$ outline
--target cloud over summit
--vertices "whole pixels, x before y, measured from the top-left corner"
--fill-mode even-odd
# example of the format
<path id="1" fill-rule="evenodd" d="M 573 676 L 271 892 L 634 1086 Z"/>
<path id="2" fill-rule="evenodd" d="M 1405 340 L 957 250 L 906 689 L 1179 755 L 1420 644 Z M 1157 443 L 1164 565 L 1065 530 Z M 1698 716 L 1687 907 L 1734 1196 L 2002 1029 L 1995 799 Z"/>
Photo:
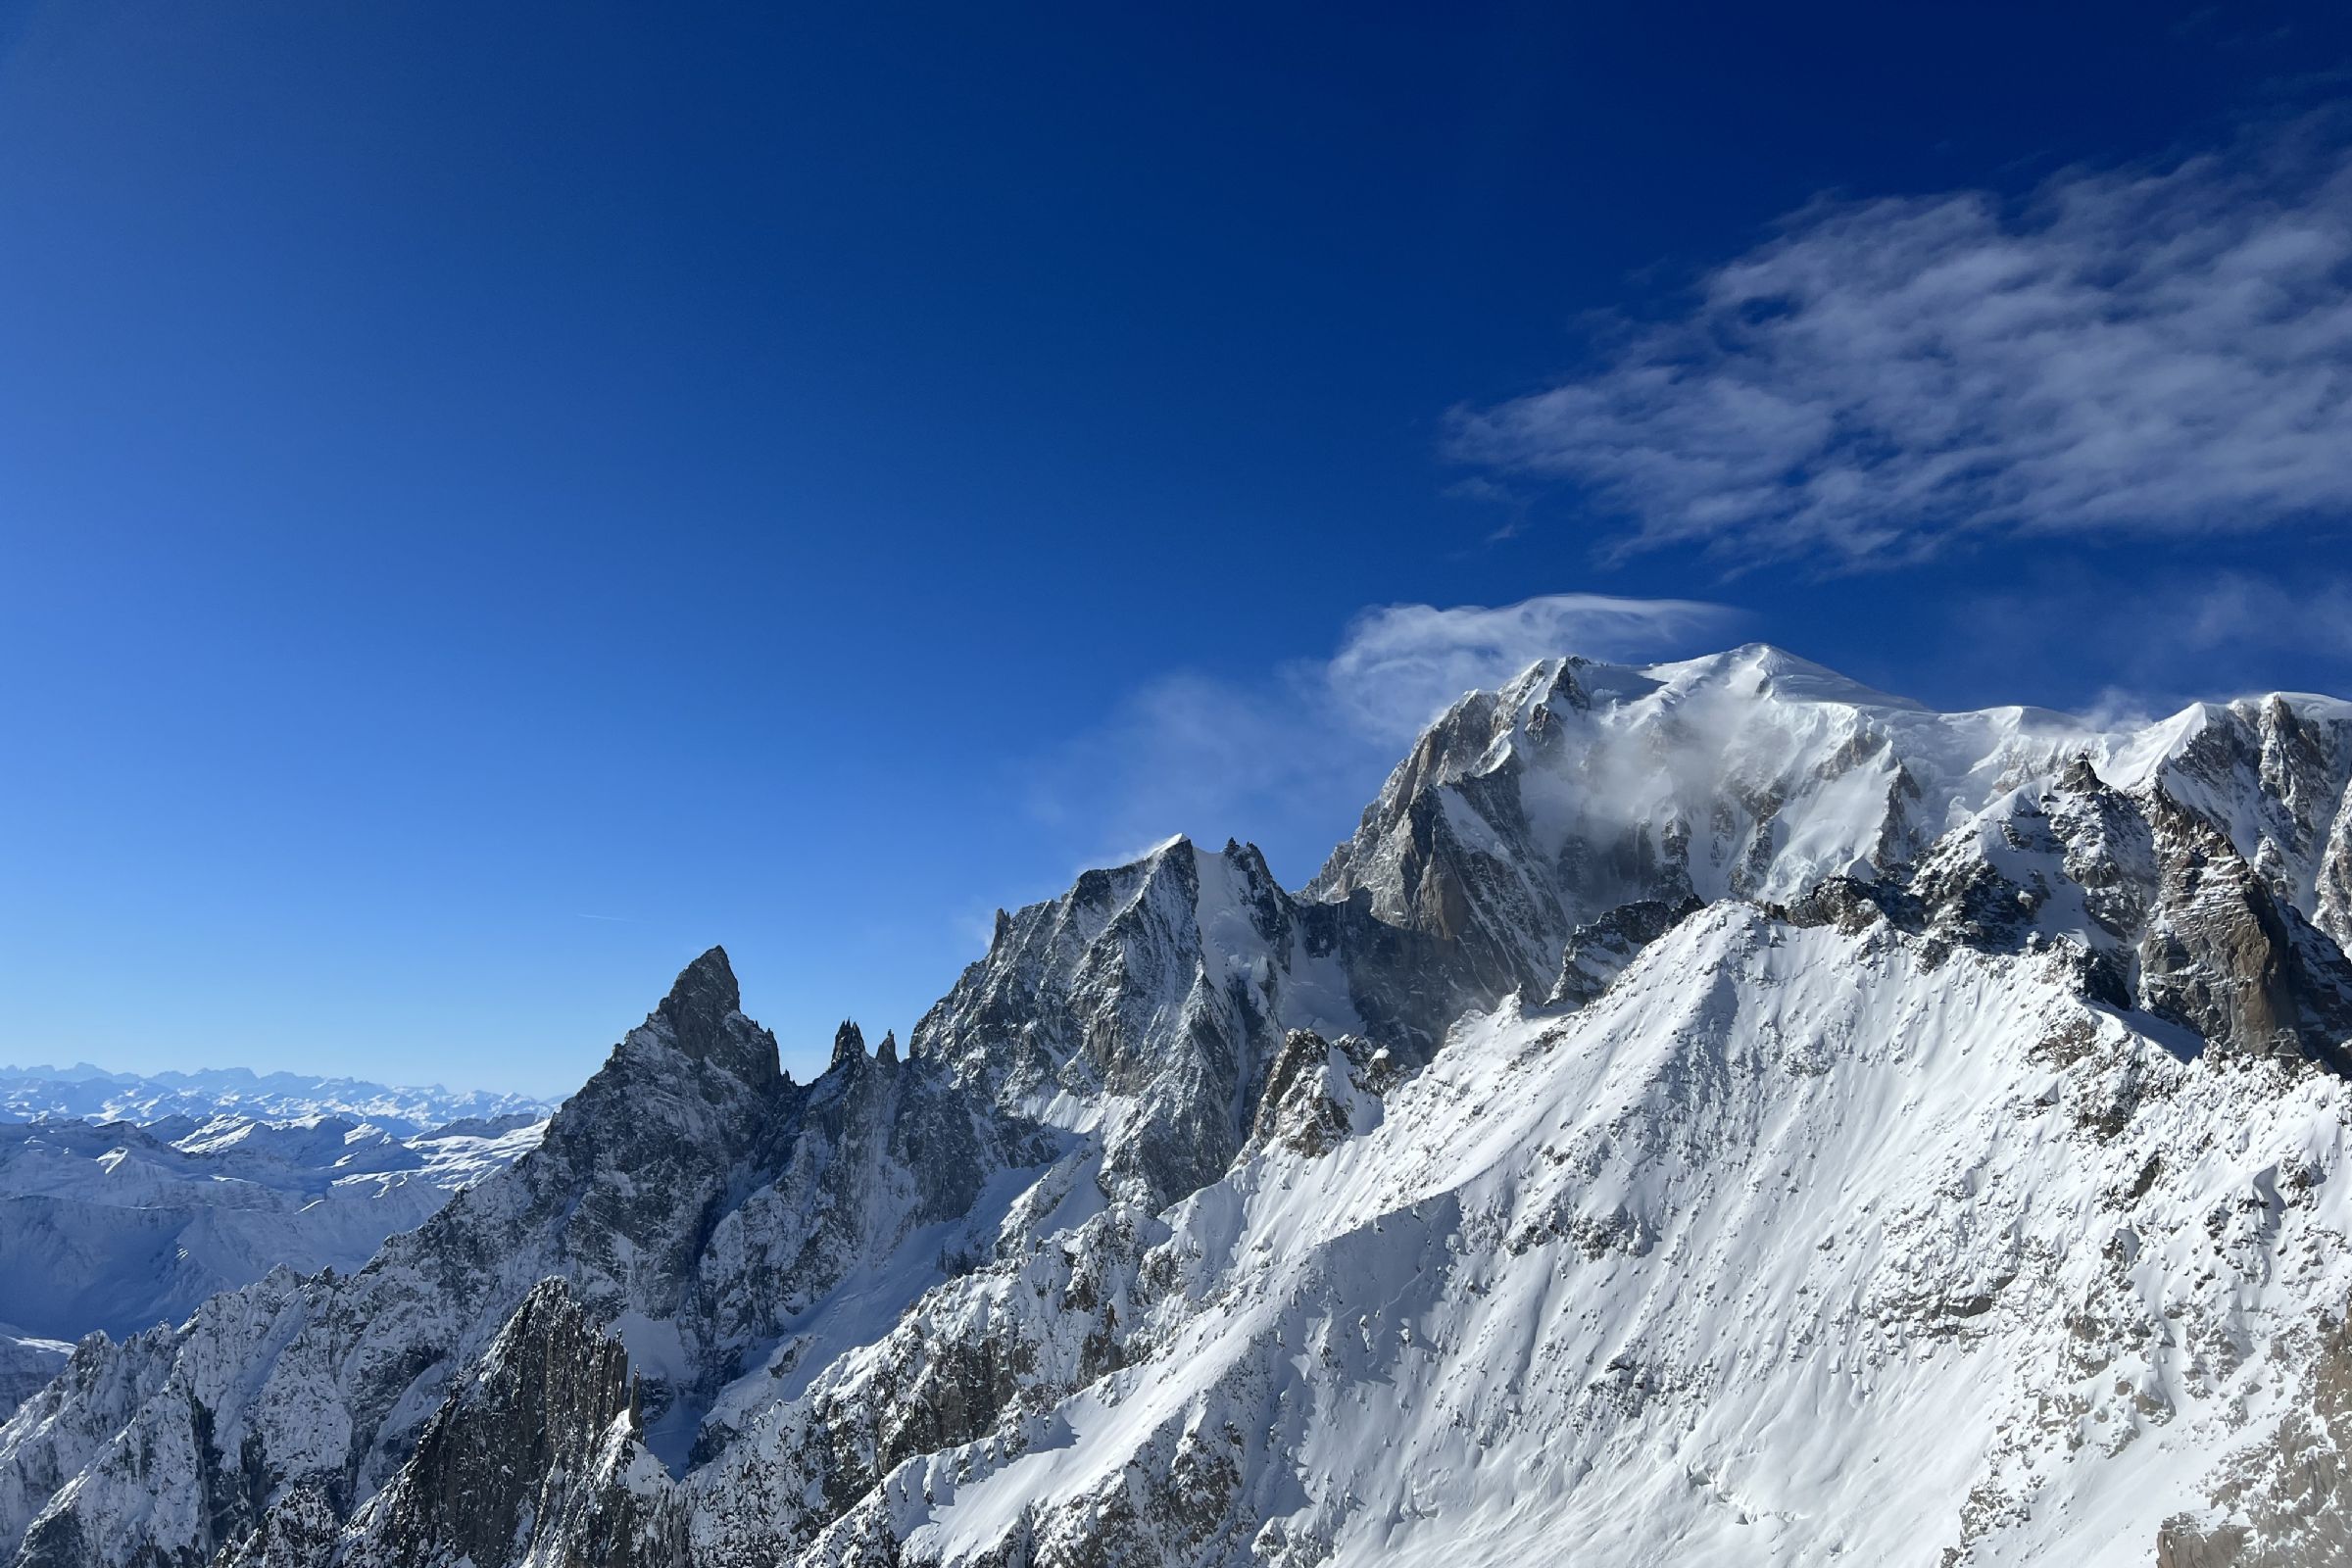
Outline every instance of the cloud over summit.
<path id="1" fill-rule="evenodd" d="M 1395 605 L 1366 610 L 1353 619 L 1338 653 L 1326 663 L 1301 672 L 1352 730 L 1371 740 L 1393 744 L 1407 742 L 1466 690 L 1498 687 L 1539 660 L 1570 653 L 1604 659 L 1634 660 L 1693 649 L 1734 623 L 1738 615 L 1722 606 L 1688 600 L 1642 599 L 1576 593 L 1540 596 L 1501 607 Z"/>
<path id="2" fill-rule="evenodd" d="M 1494 470 L 1562 478 L 1631 525 L 1626 550 L 1694 543 L 1735 562 L 1805 556 L 1844 564 L 1899 563 L 1972 534 L 2237 533 L 2352 516 L 2352 150 L 2314 122 L 2279 137 L 2164 167 L 2061 172 L 2020 205 L 1982 193 L 1818 203 L 1788 218 L 1770 241 L 1706 274 L 1682 315 L 1619 329 L 1590 372 L 1529 396 L 1454 413 L 1451 455 Z"/>
<path id="3" fill-rule="evenodd" d="M 1074 829 L 1079 865 L 1120 858 L 1179 828 L 1214 845 L 1229 833 L 1253 837 L 1296 881 L 1343 834 L 1416 733 L 1465 691 L 1499 686 L 1539 660 L 1564 654 L 1632 661 L 1691 654 L 1730 637 L 1742 617 L 1735 609 L 1698 602 L 1570 593 L 1539 596 L 1502 606 L 1386 605 L 1358 612 L 1329 659 L 1292 661 L 1248 680 L 1175 671 L 1131 692 L 1105 723 L 1080 737 L 1037 769 L 1029 805 L 1040 816 Z"/>

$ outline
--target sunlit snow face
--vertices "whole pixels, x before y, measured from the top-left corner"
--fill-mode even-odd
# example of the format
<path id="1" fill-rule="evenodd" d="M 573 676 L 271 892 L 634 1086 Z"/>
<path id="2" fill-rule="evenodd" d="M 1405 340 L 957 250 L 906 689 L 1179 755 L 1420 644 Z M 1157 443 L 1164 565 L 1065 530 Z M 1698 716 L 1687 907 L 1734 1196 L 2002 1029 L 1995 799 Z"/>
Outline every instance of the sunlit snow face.
<path id="1" fill-rule="evenodd" d="M 1854 683 L 1766 647 L 1702 660 L 1638 668 L 1572 662 L 1564 674 L 1574 693 L 1551 691 L 1560 664 L 1540 665 L 1505 692 L 1508 725 L 1486 765 L 1518 760 L 1517 799 L 1540 861 L 1581 867 L 1596 911 L 1618 898 L 1646 896 L 1639 865 L 1685 863 L 1696 896 L 1788 898 L 1826 875 L 1866 874 L 1916 851 L 2023 779 L 2045 773 L 2085 746 L 2103 756 L 2119 742 L 2077 720 L 2016 708 L 1943 715 Z"/>

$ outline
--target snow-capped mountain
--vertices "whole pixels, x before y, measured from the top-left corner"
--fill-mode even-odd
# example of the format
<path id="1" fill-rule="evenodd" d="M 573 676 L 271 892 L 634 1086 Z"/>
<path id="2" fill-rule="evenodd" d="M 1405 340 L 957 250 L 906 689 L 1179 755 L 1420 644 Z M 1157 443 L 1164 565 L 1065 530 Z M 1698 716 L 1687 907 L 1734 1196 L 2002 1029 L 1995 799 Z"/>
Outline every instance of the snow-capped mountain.
<path id="1" fill-rule="evenodd" d="M 1763 647 L 1643 668 L 1553 660 L 1438 718 L 1312 885 L 1286 892 L 1247 845 L 1208 855 L 1182 839 L 1014 915 L 901 1050 L 843 1026 L 827 1072 L 797 1085 L 740 1004 L 724 953 L 705 954 L 514 1166 L 477 1182 L 354 1273 L 278 1271 L 122 1344 L 91 1340 L 0 1429 L 0 1537 L 29 1565 L 983 1564 L 1668 1563 L 2332 1564 L 2352 1548 L 2352 1177 L 2344 1170 L 2352 1019 L 2352 704 L 2286 694 L 2112 730 L 2027 709 L 1939 715 Z"/>
<path id="2" fill-rule="evenodd" d="M 207 1297 L 258 1279 L 274 1267 L 356 1269 L 372 1256 L 388 1235 L 422 1222 L 459 1188 L 503 1168 L 536 1142 L 543 1124 L 518 1114 L 491 1122 L 466 1121 L 407 1138 L 339 1116 L 271 1123 L 222 1114 L 196 1125 L 175 1117 L 147 1126 L 65 1120 L 0 1125 L 0 1318 L 24 1335 L 72 1342 L 94 1330 L 119 1337 L 188 1316 Z"/>
<path id="3" fill-rule="evenodd" d="M 361 1267 L 389 1236 L 423 1221 L 458 1188 L 503 1167 L 533 1143 L 552 1106 L 523 1096 L 387 1086 L 359 1080 L 221 1068 L 142 1076 L 84 1064 L 0 1068 L 0 1412 L 10 1409 L 58 1371 L 74 1342 L 94 1331 L 119 1337 L 185 1317 L 215 1293 L 254 1282 L 281 1264 L 301 1272 Z"/>
<path id="4" fill-rule="evenodd" d="M 85 1062 L 71 1066 L 0 1066 L 0 1119 L 23 1120 L 70 1117 L 144 1124 L 183 1117 L 200 1122 L 224 1113 L 267 1122 L 342 1115 L 405 1137 L 466 1119 L 543 1118 L 554 1106 L 529 1097 L 474 1091 L 454 1093 L 438 1086 L 398 1087 L 346 1078 L 316 1077 L 284 1072 L 257 1074 L 247 1068 L 218 1068 L 148 1075 L 108 1071 Z"/>
<path id="5" fill-rule="evenodd" d="M 1795 901 L 1832 878 L 1901 882 L 1948 843 L 1945 858 L 1974 863 L 1965 829 L 2017 835 L 2062 780 L 2098 785 L 2093 813 L 2121 812 L 2112 829 L 2125 838 L 2077 855 L 2151 855 L 2158 835 L 2180 856 L 2221 855 L 2245 870 L 2252 917 L 2318 929 L 2339 950 L 2352 941 L 2352 822 L 2342 810 L 2352 760 L 2352 705 L 2306 695 L 2200 705 L 2159 724 L 2105 734 L 2057 713 L 2014 708 L 1945 715 L 1867 689 L 1773 648 L 1753 647 L 1710 659 L 1636 669 L 1563 659 L 1535 666 L 1502 692 L 1468 696 L 1427 731 L 1308 891 L 1327 900 L 1362 891 L 1380 918 L 1458 942 L 1498 988 L 1556 985 L 1564 944 L 1580 926 L 1637 902 Z M 2102 951 L 2140 937 L 2132 910 L 2093 890 L 2068 932 Z M 2049 873 L 2144 881 L 2154 868 L 2137 864 Z"/>

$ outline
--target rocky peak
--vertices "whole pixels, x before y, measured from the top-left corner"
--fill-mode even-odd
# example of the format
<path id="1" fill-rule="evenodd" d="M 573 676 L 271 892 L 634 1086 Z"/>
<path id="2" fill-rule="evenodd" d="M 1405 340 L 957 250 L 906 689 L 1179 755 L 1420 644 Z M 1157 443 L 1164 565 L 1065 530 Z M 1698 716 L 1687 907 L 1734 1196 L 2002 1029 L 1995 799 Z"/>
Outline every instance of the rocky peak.
<path id="1" fill-rule="evenodd" d="M 832 1068 L 854 1067 L 865 1060 L 866 1051 L 861 1029 L 854 1020 L 844 1020 L 837 1030 L 833 1046 L 830 1064 Z"/>
<path id="2" fill-rule="evenodd" d="M 1318 1155 L 1376 1125 L 1381 1113 L 1380 1098 L 1398 1080 L 1398 1067 L 1392 1054 L 1353 1035 L 1328 1042 L 1311 1030 L 1292 1030 L 1273 1059 L 1244 1153 L 1255 1153 L 1275 1143 L 1302 1154 Z"/>
<path id="3" fill-rule="evenodd" d="M 1594 1000 L 1639 954 L 1684 919 L 1703 907 L 1696 899 L 1686 897 L 1677 904 L 1655 899 L 1622 905 L 1599 918 L 1579 927 L 1570 937 L 1563 953 L 1560 973 L 1544 1002 L 1549 1006 L 1576 1007 Z"/>
<path id="4" fill-rule="evenodd" d="M 2180 806 L 2160 783 L 2148 790 L 2147 814 L 2160 876 L 2154 917 L 2139 947 L 2143 1001 L 2151 1009 L 2188 1024 L 2213 1044 L 2245 1055 L 2303 1055 L 2342 1071 L 2348 1066 L 2345 1048 L 2352 1040 L 2352 965 L 2331 939 L 2315 927 L 2235 849 L 2230 838 L 2199 813 Z"/>
<path id="5" fill-rule="evenodd" d="M 2079 794 L 2101 791 L 2106 787 L 2098 774 L 2087 752 L 2078 752 L 2058 774 L 2055 783 L 2059 789 Z"/>
<path id="6" fill-rule="evenodd" d="M 2341 947 L 2352 948 L 2352 704 L 2320 697 L 2275 693 L 2265 698 L 2197 706 L 2154 728 L 2165 749 L 2152 776 L 2173 800 L 2212 823 L 2280 900 L 2293 905 Z"/>
<path id="7" fill-rule="evenodd" d="M 677 977 L 671 989 L 659 1005 L 656 1013 L 670 1024 L 680 1048 L 701 1059 L 719 1046 L 726 1018 L 740 1010 L 739 987 L 723 946 L 713 946 L 688 964 Z"/>
<path id="8" fill-rule="evenodd" d="M 672 1046 L 690 1060 L 710 1063 L 728 1070 L 758 1089 L 772 1089 L 781 1083 L 782 1075 L 773 1036 L 741 1014 L 739 986 L 724 949 L 715 945 L 684 967 L 649 1021 L 666 1025 Z"/>
<path id="9" fill-rule="evenodd" d="M 2132 845 L 2149 831 L 2136 798 L 2158 785 L 2231 843 L 2274 899 L 2344 946 L 2352 929 L 2352 705 L 2293 695 L 2196 707 L 2158 724 L 2116 731 L 2048 711 L 2015 707 L 1945 714 L 1861 685 L 1777 648 L 1753 645 L 1702 659 L 1635 667 L 1567 658 L 1540 662 L 1494 693 L 1469 693 L 1430 725 L 1304 895 L 1334 905 L 1362 896 L 1376 918 L 1431 939 L 1474 999 L 1490 1004 L 1516 990 L 1534 999 L 1557 989 L 1563 950 L 1583 927 L 1625 906 L 1746 899 L 1792 906 L 1829 881 L 1908 886 L 1948 832 L 1989 810 L 2030 835 L 2033 798 L 2052 792 L 2051 809 L 2082 819 L 2103 843 L 2074 842 L 2065 873 L 2105 878 L 2085 884 L 2099 920 L 2115 930 L 2138 925 L 2132 906 L 2156 891 Z"/>

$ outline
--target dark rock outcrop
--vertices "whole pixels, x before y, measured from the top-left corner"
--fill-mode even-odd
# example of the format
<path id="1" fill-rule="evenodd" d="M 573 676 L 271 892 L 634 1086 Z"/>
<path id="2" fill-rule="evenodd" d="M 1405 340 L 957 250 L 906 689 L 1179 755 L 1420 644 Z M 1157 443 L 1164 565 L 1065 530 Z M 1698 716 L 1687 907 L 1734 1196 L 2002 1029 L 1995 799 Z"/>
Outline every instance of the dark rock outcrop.
<path id="1" fill-rule="evenodd" d="M 683 1525 L 659 1467 L 644 1450 L 636 1383 L 621 1346 L 603 1335 L 562 1280 L 553 1278 L 533 1290 L 429 1423 L 404 1472 L 353 1522 L 354 1545 L 340 1560 L 358 1568 L 507 1568 L 528 1556 L 620 1568 L 672 1568 L 686 1560 Z"/>

